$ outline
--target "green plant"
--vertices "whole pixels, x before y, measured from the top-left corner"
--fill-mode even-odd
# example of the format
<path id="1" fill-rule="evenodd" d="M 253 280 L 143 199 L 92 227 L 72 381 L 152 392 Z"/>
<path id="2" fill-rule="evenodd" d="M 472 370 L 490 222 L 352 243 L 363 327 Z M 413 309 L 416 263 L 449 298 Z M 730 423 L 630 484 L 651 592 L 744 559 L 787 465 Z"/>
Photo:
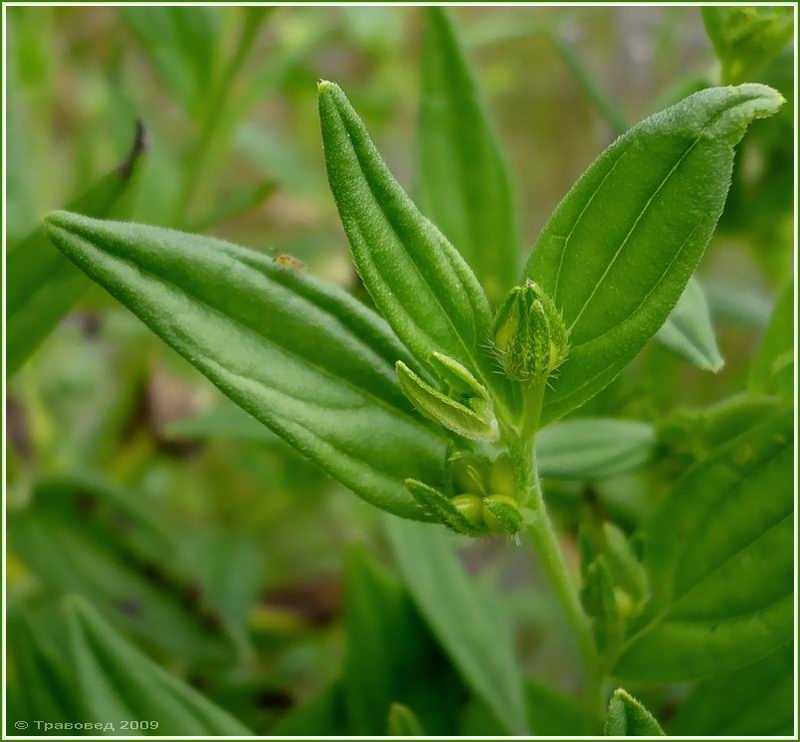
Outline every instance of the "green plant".
<path id="1" fill-rule="evenodd" d="M 792 394 L 791 286 L 778 304 L 751 373 L 748 394 L 720 407 L 674 417 L 659 427 L 623 420 L 565 418 L 593 400 L 656 338 L 705 370 L 718 370 L 723 362 L 710 328 L 705 295 L 692 277 L 725 206 L 737 146 L 752 122 L 775 114 L 785 101 L 774 89 L 757 82 L 699 90 L 629 129 L 597 158 L 553 212 L 524 267 L 517 264 L 517 213 L 507 169 L 464 55 L 444 10 L 426 10 L 417 206 L 391 174 L 346 95 L 334 82 L 319 82 L 318 103 L 328 179 L 357 270 L 376 311 L 345 291 L 307 275 L 290 261 L 276 260 L 217 239 L 68 211 L 50 213 L 43 228 L 54 245 L 240 407 L 366 501 L 387 512 L 386 532 L 404 582 L 356 552 L 347 565 L 345 631 L 365 644 L 348 650 L 345 675 L 310 710 L 318 724 L 336 725 L 344 714 L 353 733 L 421 734 L 441 710 L 414 687 L 425 681 L 425 664 L 441 644 L 459 672 L 437 675 L 443 698 L 467 682 L 505 732 L 540 731 L 537 709 L 567 706 L 581 715 L 581 731 L 619 735 L 663 735 L 651 711 L 622 688 L 607 697 L 611 682 L 668 684 L 702 679 L 686 719 L 743 667 L 762 664 L 769 677 L 792 635 Z M 443 526 L 465 537 L 530 535 L 583 663 L 583 687 L 579 704 L 523 682 L 505 617 L 465 574 L 450 550 Z M 582 516 L 577 585 L 546 505 L 541 478 L 603 480 L 652 459 L 656 445 L 680 448 L 691 464 L 634 535 L 594 512 Z M 69 609 L 72 645 L 83 648 L 75 663 L 102 662 L 86 648 L 117 653 L 137 671 L 132 703 L 165 703 L 142 690 L 150 683 L 164 684 L 177 697 L 174 720 L 199 703 L 198 733 L 240 733 L 237 723 L 136 658 L 91 611 L 78 602 Z M 118 493 L 89 481 L 149 536 L 107 544 L 106 566 L 169 540 Z M 235 621 L 223 620 L 220 632 L 186 622 L 196 651 L 223 652 L 238 641 Z M 17 548 L 33 562 L 40 558 L 34 528 L 22 517 Z M 51 514 L 48 531 L 68 541 L 68 528 Z M 280 733 L 303 733 L 301 720 L 288 718 Z M 72 592 L 90 591 L 71 574 L 64 574 Z M 248 436 L 265 435 L 251 418 Z M 399 649 L 386 635 L 402 636 L 407 643 Z M 191 571 L 176 560 L 177 575 Z M 72 482 L 49 484 L 72 491 Z"/>

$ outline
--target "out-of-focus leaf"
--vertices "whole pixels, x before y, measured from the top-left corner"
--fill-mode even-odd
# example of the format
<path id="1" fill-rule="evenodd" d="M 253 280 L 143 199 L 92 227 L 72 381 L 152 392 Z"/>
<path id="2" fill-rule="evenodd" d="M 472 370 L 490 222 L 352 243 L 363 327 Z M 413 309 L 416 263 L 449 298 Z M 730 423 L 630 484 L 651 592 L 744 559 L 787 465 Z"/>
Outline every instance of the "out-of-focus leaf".
<path id="1" fill-rule="evenodd" d="M 196 113 L 202 106 L 214 68 L 220 33 L 220 16 L 218 8 L 200 7 L 156 6 L 138 7 L 119 7 L 122 18 L 132 31 L 172 93 L 189 112 Z"/>
<path id="2" fill-rule="evenodd" d="M 367 501 L 407 518 L 426 518 L 402 482 L 409 477 L 441 483 L 446 448 L 443 439 L 418 417 L 399 389 L 393 367 L 398 358 L 417 366 L 380 318 L 344 292 L 305 276 L 266 257 L 223 241 L 140 225 L 87 219 L 61 211 L 48 217 L 48 234 L 58 247 L 234 401 Z"/>
<path id="3" fill-rule="evenodd" d="M 268 180 L 251 187 L 235 190 L 229 194 L 208 213 L 191 225 L 191 232 L 202 232 L 223 222 L 227 221 L 261 205 L 274 191 L 276 187 L 274 182 Z"/>
<path id="4" fill-rule="evenodd" d="M 590 721 L 587 717 L 586 708 L 579 700 L 554 689 L 545 683 L 534 680 L 527 680 L 525 684 L 525 694 L 529 729 L 530 733 L 542 737 L 580 735 L 594 732 L 600 728 L 601 720 Z M 505 726 L 499 722 L 486 703 L 475 697 L 468 705 L 460 729 L 462 735 L 466 737 L 489 736 L 502 736 L 507 733 Z"/>
<path id="5" fill-rule="evenodd" d="M 343 683 L 340 678 L 329 685 L 319 694 L 307 702 L 292 709 L 269 731 L 270 735 L 277 737 L 285 737 L 315 735 L 352 735 L 348 720 Z"/>
<path id="6" fill-rule="evenodd" d="M 664 732 L 657 721 L 644 705 L 621 688 L 614 692 L 609 707 L 604 729 L 604 736 L 665 736 Z"/>
<path id="7" fill-rule="evenodd" d="M 740 394 L 723 400 L 708 408 L 699 410 L 689 409 L 678 409 L 658 424 L 657 437 L 659 445 L 667 447 L 671 453 L 699 460 L 714 452 L 721 446 L 779 411 L 779 402 L 774 398 L 755 397 L 745 394 Z"/>
<path id="8" fill-rule="evenodd" d="M 450 715 L 457 704 L 461 685 L 419 615 L 403 583 L 361 550 L 351 552 L 345 569 L 345 626 L 347 651 L 344 670 L 344 689 L 350 722 L 354 734 L 384 734 L 392 702 L 400 702 L 414 708 L 431 734 L 446 733 L 453 720 Z"/>
<path id="9" fill-rule="evenodd" d="M 655 447 L 655 434 L 652 424 L 634 421 L 596 418 L 587 418 L 559 422 L 540 431 L 536 440 L 537 465 L 541 476 L 550 478 L 572 480 L 609 478 L 642 466 L 652 457 Z"/>
<path id="10" fill-rule="evenodd" d="M 445 8 L 430 5 L 425 10 L 425 23 L 423 39 L 421 99 L 417 143 L 418 173 L 417 183 L 419 206 L 461 253 L 473 269 L 492 303 L 498 305 L 517 279 L 520 258 L 517 219 L 512 185 L 500 147 L 482 102 L 480 92 Z"/>
<path id="11" fill-rule="evenodd" d="M 566 65 L 580 86 L 608 124 L 614 136 L 621 136 L 629 127 L 626 118 L 615 102 L 604 92 L 590 69 L 581 58 L 576 49 L 557 33 L 550 33 L 551 39 Z"/>
<path id="12" fill-rule="evenodd" d="M 222 619 L 204 594 L 202 581 L 185 566 L 178 546 L 165 529 L 155 522 L 133 495 L 96 475 L 86 473 L 42 481 L 34 490 L 31 503 L 25 508 L 11 513 L 10 547 L 45 584 L 66 592 L 74 592 L 91 600 L 101 611 L 122 628 L 163 649 L 190 660 L 226 659 L 233 656 L 233 648 Z"/>
<path id="13" fill-rule="evenodd" d="M 711 313 L 714 319 L 745 327 L 749 327 L 761 329 L 767 326 L 770 316 L 771 304 L 769 296 L 757 291 L 740 286 L 731 286 L 715 281 L 709 281 L 704 284 L 704 289 Z"/>
<path id="14" fill-rule="evenodd" d="M 755 75 L 791 41 L 794 29 L 794 11 L 791 6 L 702 6 L 702 13 L 706 30 L 723 68 L 723 83 L 736 84 L 752 80 Z"/>
<path id="15" fill-rule="evenodd" d="M 469 686 L 486 702 L 507 730 L 514 734 L 527 734 L 527 722 L 522 675 L 515 656 L 511 628 L 506 617 L 499 608 L 496 598 L 487 594 L 466 574 L 453 549 L 451 538 L 443 528 L 406 522 L 396 518 L 386 517 L 385 524 L 390 543 L 404 580 L 419 610 Z"/>
<path id="16" fill-rule="evenodd" d="M 45 338 L 90 284 L 84 275 L 49 242 L 41 225 L 20 242 L 10 247 L 7 257 L 7 370 L 11 375 L 21 366 Z M 105 217 L 119 205 L 130 184 L 140 157 L 146 145 L 144 128 L 138 123 L 134 142 L 128 155 L 122 164 L 96 182 L 84 193 L 67 206 L 71 210 L 91 216 Z"/>
<path id="17" fill-rule="evenodd" d="M 387 736 L 398 736 L 402 737 L 425 736 L 425 733 L 419 721 L 411 710 L 407 706 L 397 703 L 393 703 L 390 707 L 387 725 Z"/>
<path id="18" fill-rule="evenodd" d="M 570 331 L 570 353 L 545 395 L 543 422 L 551 421 L 587 401 L 614 379 L 661 326 L 680 297 L 709 240 L 725 202 L 736 145 L 753 120 L 774 114 L 784 102 L 779 93 L 763 85 L 745 85 L 734 88 L 712 88 L 695 94 L 632 128 L 600 155 L 563 200 L 540 235 L 524 274 L 537 281 L 563 314 Z"/>
<path id="19" fill-rule="evenodd" d="M 687 471 L 666 498 L 645 529 L 645 559 L 653 597 L 642 616 L 634 624 L 613 673 L 620 677 L 651 682 L 675 682 L 714 676 L 754 662 L 789 641 L 792 635 L 793 599 L 793 486 L 792 482 L 793 440 L 792 414 L 786 412 L 774 416 L 745 432 Z"/>
<path id="20" fill-rule="evenodd" d="M 39 719 L 55 723 L 74 722 L 79 715 L 78 701 L 74 693 L 74 685 L 69 664 L 37 634 L 37 626 L 30 621 L 19 608 L 8 616 L 9 636 L 8 650 L 10 656 L 8 698 L 9 717 L 11 722 L 19 721 L 28 725 L 26 734 L 42 734 L 34 725 L 34 720 Z M 15 726 L 15 730 L 25 727 Z"/>
<path id="21" fill-rule="evenodd" d="M 731 673 L 698 683 L 680 706 L 676 716 L 668 726 L 669 735 L 681 736 L 776 736 L 780 735 L 791 736 L 793 729 L 795 692 L 793 678 L 793 649 L 790 643 L 755 664 L 743 667 Z"/>
<path id="22" fill-rule="evenodd" d="M 157 722 L 157 728 L 138 732 L 147 735 L 247 736 L 252 734 L 244 725 L 177 678 L 164 670 L 130 644 L 99 616 L 89 603 L 71 595 L 66 600 L 65 610 L 68 627 L 72 670 L 85 714 L 92 720 L 102 721 L 143 720 Z"/>
<path id="23" fill-rule="evenodd" d="M 788 405 L 793 405 L 794 398 L 794 282 L 790 282 L 780 296 L 773 311 L 772 317 L 764 335 L 761 345 L 751 367 L 749 385 L 752 392 L 759 393 L 776 394 Z"/>
<path id="24" fill-rule="evenodd" d="M 690 363 L 701 369 L 716 372 L 722 369 L 724 362 L 719 350 L 711 321 L 709 308 L 702 286 L 696 278 L 692 276 L 678 302 L 665 322 L 655 336 L 656 340 Z"/>

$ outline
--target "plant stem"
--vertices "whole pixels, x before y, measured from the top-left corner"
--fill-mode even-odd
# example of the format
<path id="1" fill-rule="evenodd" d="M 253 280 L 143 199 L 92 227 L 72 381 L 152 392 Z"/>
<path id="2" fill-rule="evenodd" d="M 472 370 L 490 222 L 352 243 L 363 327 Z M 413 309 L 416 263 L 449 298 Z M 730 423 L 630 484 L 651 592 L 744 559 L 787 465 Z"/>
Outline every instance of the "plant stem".
<path id="1" fill-rule="evenodd" d="M 589 619 L 585 613 L 570 578 L 557 537 L 545 505 L 537 469 L 534 442 L 543 400 L 544 384 L 526 389 L 521 427 L 516 431 L 504 430 L 504 436 L 515 472 L 519 501 L 532 511 L 533 516 L 529 524 L 529 532 L 549 581 L 575 638 L 582 662 L 585 678 L 585 697 L 588 719 L 602 718 L 604 701 L 603 694 L 603 677 Z"/>

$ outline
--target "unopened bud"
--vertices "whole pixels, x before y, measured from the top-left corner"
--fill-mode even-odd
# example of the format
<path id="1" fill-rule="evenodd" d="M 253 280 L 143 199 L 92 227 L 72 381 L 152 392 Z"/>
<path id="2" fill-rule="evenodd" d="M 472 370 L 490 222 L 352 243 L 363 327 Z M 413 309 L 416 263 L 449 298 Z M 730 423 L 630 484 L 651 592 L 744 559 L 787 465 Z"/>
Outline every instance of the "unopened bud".
<path id="1" fill-rule="evenodd" d="M 497 315 L 494 340 L 499 359 L 507 377 L 526 383 L 542 383 L 565 360 L 568 350 L 568 333 L 562 317 L 552 301 L 533 280 L 527 280 L 524 285 L 511 289 Z"/>

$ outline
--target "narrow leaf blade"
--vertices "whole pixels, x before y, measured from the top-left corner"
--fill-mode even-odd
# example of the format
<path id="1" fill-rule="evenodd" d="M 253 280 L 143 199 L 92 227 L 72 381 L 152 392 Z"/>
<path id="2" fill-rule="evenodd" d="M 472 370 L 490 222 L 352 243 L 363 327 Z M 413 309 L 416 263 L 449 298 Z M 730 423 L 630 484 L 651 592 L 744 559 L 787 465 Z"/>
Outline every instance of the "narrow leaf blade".
<path id="1" fill-rule="evenodd" d="M 643 704 L 622 689 L 617 689 L 613 695 L 610 704 L 604 728 L 604 736 L 665 736 L 664 732 L 656 720 Z"/>
<path id="2" fill-rule="evenodd" d="M 522 674 L 515 658 L 511 628 L 492 596 L 484 594 L 465 572 L 451 546 L 451 541 L 445 529 L 411 523 L 394 518 L 386 518 L 385 523 L 387 534 L 400 570 L 416 604 L 429 625 L 460 671 L 465 681 L 486 701 L 497 717 L 512 734 L 527 734 L 527 722 Z"/>
<path id="3" fill-rule="evenodd" d="M 431 5 L 425 9 L 422 61 L 422 78 L 417 151 L 418 169 L 417 187 L 420 207 L 461 253 L 474 270 L 491 302 L 497 305 L 515 282 L 518 274 L 519 248 L 517 221 L 512 184 L 499 144 L 482 101 L 478 86 L 445 8 Z"/>

